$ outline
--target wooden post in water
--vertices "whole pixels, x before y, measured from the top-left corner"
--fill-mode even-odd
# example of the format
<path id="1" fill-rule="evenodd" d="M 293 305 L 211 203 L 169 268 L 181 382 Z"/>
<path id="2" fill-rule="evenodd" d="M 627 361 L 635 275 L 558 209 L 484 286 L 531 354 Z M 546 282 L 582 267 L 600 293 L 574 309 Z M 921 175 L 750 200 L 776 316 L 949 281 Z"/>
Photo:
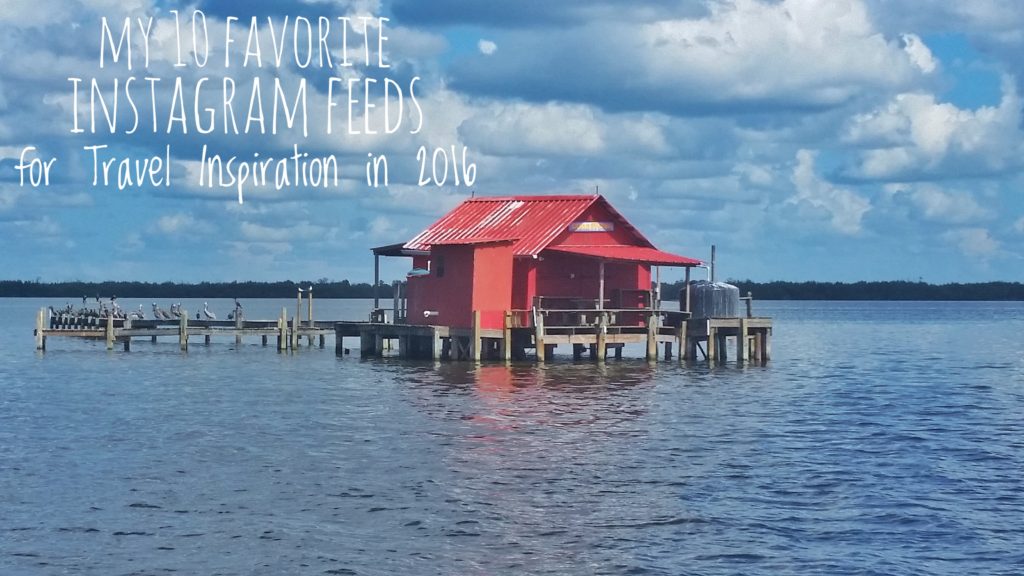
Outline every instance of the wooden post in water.
<path id="1" fill-rule="evenodd" d="M 293 351 L 298 349 L 299 345 L 299 336 L 300 320 L 299 316 L 295 316 L 292 320 L 291 347 Z"/>
<path id="2" fill-rule="evenodd" d="M 185 310 L 181 310 L 181 315 L 179 319 L 179 343 L 181 351 L 187 351 L 188 347 L 188 312 Z"/>
<path id="3" fill-rule="evenodd" d="M 512 357 L 512 312 L 509 310 L 504 311 L 502 345 L 501 350 L 503 359 L 507 362 L 511 361 Z"/>
<path id="4" fill-rule="evenodd" d="M 534 307 L 533 312 L 535 328 L 535 335 L 534 337 L 537 362 L 541 363 L 545 362 L 545 352 L 546 352 L 544 340 L 544 324 L 543 313 Z"/>
<path id="5" fill-rule="evenodd" d="M 307 290 L 307 319 L 308 327 L 311 331 L 314 327 L 313 310 L 313 287 L 311 284 Z M 314 337 L 312 330 L 308 336 L 308 346 L 313 347 Z"/>
<path id="6" fill-rule="evenodd" d="M 745 318 L 741 318 L 737 339 L 737 362 L 746 364 L 749 360 L 749 349 L 750 345 L 748 339 L 748 320 Z"/>
<path id="7" fill-rule="evenodd" d="M 687 321 L 685 318 L 680 321 L 680 325 L 676 330 L 676 334 L 677 338 L 676 343 L 676 350 L 677 358 L 681 361 L 685 360 L 686 348 L 686 327 Z"/>
<path id="8" fill-rule="evenodd" d="M 603 362 L 606 360 L 607 350 L 607 327 L 608 317 L 606 313 L 602 312 L 598 315 L 597 339 L 595 349 L 596 355 L 597 362 Z"/>
<path id="9" fill-rule="evenodd" d="M 706 349 L 706 356 L 709 363 L 713 365 L 716 361 L 717 347 L 717 329 L 710 327 L 710 321 L 708 321 L 708 327 L 706 331 L 708 335 Z"/>
<path id="10" fill-rule="evenodd" d="M 657 361 L 657 343 L 658 317 L 657 313 L 652 311 L 647 318 L 647 344 L 645 358 L 649 361 Z"/>
<path id="11" fill-rule="evenodd" d="M 109 315 L 106 319 L 105 335 L 106 345 L 107 350 L 113 350 L 114 344 L 114 336 L 113 317 Z"/>
<path id="12" fill-rule="evenodd" d="M 482 356 L 481 320 L 481 314 L 479 310 L 474 310 L 472 314 L 472 331 L 470 344 L 471 346 L 471 356 L 472 360 L 479 362 Z"/>
<path id="13" fill-rule="evenodd" d="M 242 338 L 240 330 L 243 328 L 243 321 L 242 314 L 240 308 L 236 305 L 234 312 L 234 319 L 236 332 L 235 339 L 236 348 L 240 346 L 242 342 Z"/>
<path id="14" fill-rule="evenodd" d="M 41 308 L 37 314 L 35 336 L 36 350 L 45 350 L 45 338 L 44 331 L 46 324 L 46 319 L 47 311 L 45 308 Z"/>
<path id="15" fill-rule="evenodd" d="M 278 349 L 280 353 L 287 349 L 287 309 L 283 307 L 278 322 Z"/>
<path id="16" fill-rule="evenodd" d="M 207 334 L 205 335 L 204 336 L 204 345 L 209 346 L 211 343 L 211 335 Z"/>
<path id="17" fill-rule="evenodd" d="M 436 361 L 441 359 L 443 355 L 443 340 L 440 335 L 438 328 L 432 326 L 431 331 L 431 346 L 432 348 L 431 353 L 432 359 Z"/>

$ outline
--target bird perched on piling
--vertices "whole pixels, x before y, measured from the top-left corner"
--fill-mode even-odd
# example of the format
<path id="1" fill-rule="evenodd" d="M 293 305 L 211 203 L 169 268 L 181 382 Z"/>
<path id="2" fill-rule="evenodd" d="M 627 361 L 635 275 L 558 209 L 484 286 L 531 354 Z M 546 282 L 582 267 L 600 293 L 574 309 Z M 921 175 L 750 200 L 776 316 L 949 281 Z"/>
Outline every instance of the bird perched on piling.
<path id="1" fill-rule="evenodd" d="M 203 313 L 207 320 L 216 320 L 216 315 L 210 311 L 209 311 L 207 302 L 204 302 L 204 304 Z"/>
<path id="2" fill-rule="evenodd" d="M 158 307 L 155 301 L 152 305 L 153 313 L 155 319 L 172 319 L 171 315 L 164 310 Z"/>
<path id="3" fill-rule="evenodd" d="M 129 317 L 133 320 L 144 320 L 144 313 L 142 304 L 140 304 L 138 310 L 130 313 Z"/>
<path id="4" fill-rule="evenodd" d="M 234 310 L 228 313 L 227 318 L 229 320 L 242 319 L 242 306 L 238 299 L 234 297 Z"/>

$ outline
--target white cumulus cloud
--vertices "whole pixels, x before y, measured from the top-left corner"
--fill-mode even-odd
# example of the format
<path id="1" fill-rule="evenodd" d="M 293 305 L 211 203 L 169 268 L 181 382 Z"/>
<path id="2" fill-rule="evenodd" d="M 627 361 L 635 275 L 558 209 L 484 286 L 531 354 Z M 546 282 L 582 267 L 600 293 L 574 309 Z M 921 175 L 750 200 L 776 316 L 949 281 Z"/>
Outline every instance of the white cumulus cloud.
<path id="1" fill-rule="evenodd" d="M 872 208 L 869 200 L 847 189 L 841 188 L 819 177 L 815 171 L 815 153 L 809 150 L 802 149 L 797 152 L 797 164 L 794 169 L 792 179 L 796 192 L 787 202 L 799 206 L 804 206 L 827 212 L 832 227 L 841 233 L 851 235 L 861 232 L 863 216 Z"/>
<path id="2" fill-rule="evenodd" d="M 992 257 L 1000 248 L 1000 242 L 993 238 L 987 229 L 978 227 L 951 230 L 943 233 L 943 239 L 955 246 L 966 256 L 984 258 Z"/>
<path id="3" fill-rule="evenodd" d="M 1020 130 L 1022 102 L 1011 79 L 1005 78 L 1002 85 L 1003 93 L 999 106 L 982 106 L 975 110 L 962 109 L 950 103 L 939 102 L 933 94 L 921 92 L 903 93 L 894 97 L 885 107 L 855 116 L 848 126 L 844 138 L 846 142 L 868 146 L 854 172 L 856 176 L 871 179 L 905 179 L 957 172 L 998 173 L 1022 164 L 1024 148 L 1024 134 Z"/>

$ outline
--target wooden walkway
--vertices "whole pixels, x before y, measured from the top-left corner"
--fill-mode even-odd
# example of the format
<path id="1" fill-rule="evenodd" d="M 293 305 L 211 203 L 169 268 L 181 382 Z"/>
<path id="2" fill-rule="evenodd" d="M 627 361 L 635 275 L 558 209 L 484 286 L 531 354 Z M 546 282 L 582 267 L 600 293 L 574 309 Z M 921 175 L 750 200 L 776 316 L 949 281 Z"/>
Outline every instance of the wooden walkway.
<path id="1" fill-rule="evenodd" d="M 130 351 L 133 339 L 149 339 L 155 343 L 159 337 L 177 337 L 181 350 L 187 350 L 191 338 L 203 337 L 205 344 L 210 344 L 212 337 L 234 337 L 236 344 L 240 344 L 243 337 L 261 336 L 262 345 L 267 346 L 269 337 L 276 337 L 277 350 L 297 349 L 302 339 L 306 339 L 311 347 L 316 339 L 320 347 L 324 348 L 326 335 L 334 335 L 336 321 L 303 321 L 293 318 L 289 323 L 285 309 L 277 320 L 190 320 L 187 311 L 183 310 L 180 318 L 172 320 L 140 320 L 88 317 L 65 314 L 52 315 L 45 308 L 38 312 L 35 333 L 36 350 L 45 350 L 48 338 L 60 337 L 93 339 L 105 341 L 107 350 L 113 349 L 116 343 L 120 343 L 125 351 Z"/>

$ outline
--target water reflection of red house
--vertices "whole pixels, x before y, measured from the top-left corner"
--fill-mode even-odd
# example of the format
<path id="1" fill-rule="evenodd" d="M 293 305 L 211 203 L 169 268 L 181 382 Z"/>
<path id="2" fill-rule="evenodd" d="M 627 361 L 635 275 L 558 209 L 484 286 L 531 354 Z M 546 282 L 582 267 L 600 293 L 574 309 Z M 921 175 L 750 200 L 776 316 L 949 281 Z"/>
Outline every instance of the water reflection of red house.
<path id="1" fill-rule="evenodd" d="M 501 330 L 506 310 L 527 310 L 539 304 L 549 308 L 651 308 L 651 266 L 693 267 L 702 264 L 698 260 L 660 251 L 600 195 L 479 197 L 465 201 L 408 242 L 374 249 L 375 256 L 412 256 L 414 268 L 424 273 L 407 278 L 407 323 L 468 328 L 473 324 L 473 311 L 480 311 L 480 328 Z"/>

